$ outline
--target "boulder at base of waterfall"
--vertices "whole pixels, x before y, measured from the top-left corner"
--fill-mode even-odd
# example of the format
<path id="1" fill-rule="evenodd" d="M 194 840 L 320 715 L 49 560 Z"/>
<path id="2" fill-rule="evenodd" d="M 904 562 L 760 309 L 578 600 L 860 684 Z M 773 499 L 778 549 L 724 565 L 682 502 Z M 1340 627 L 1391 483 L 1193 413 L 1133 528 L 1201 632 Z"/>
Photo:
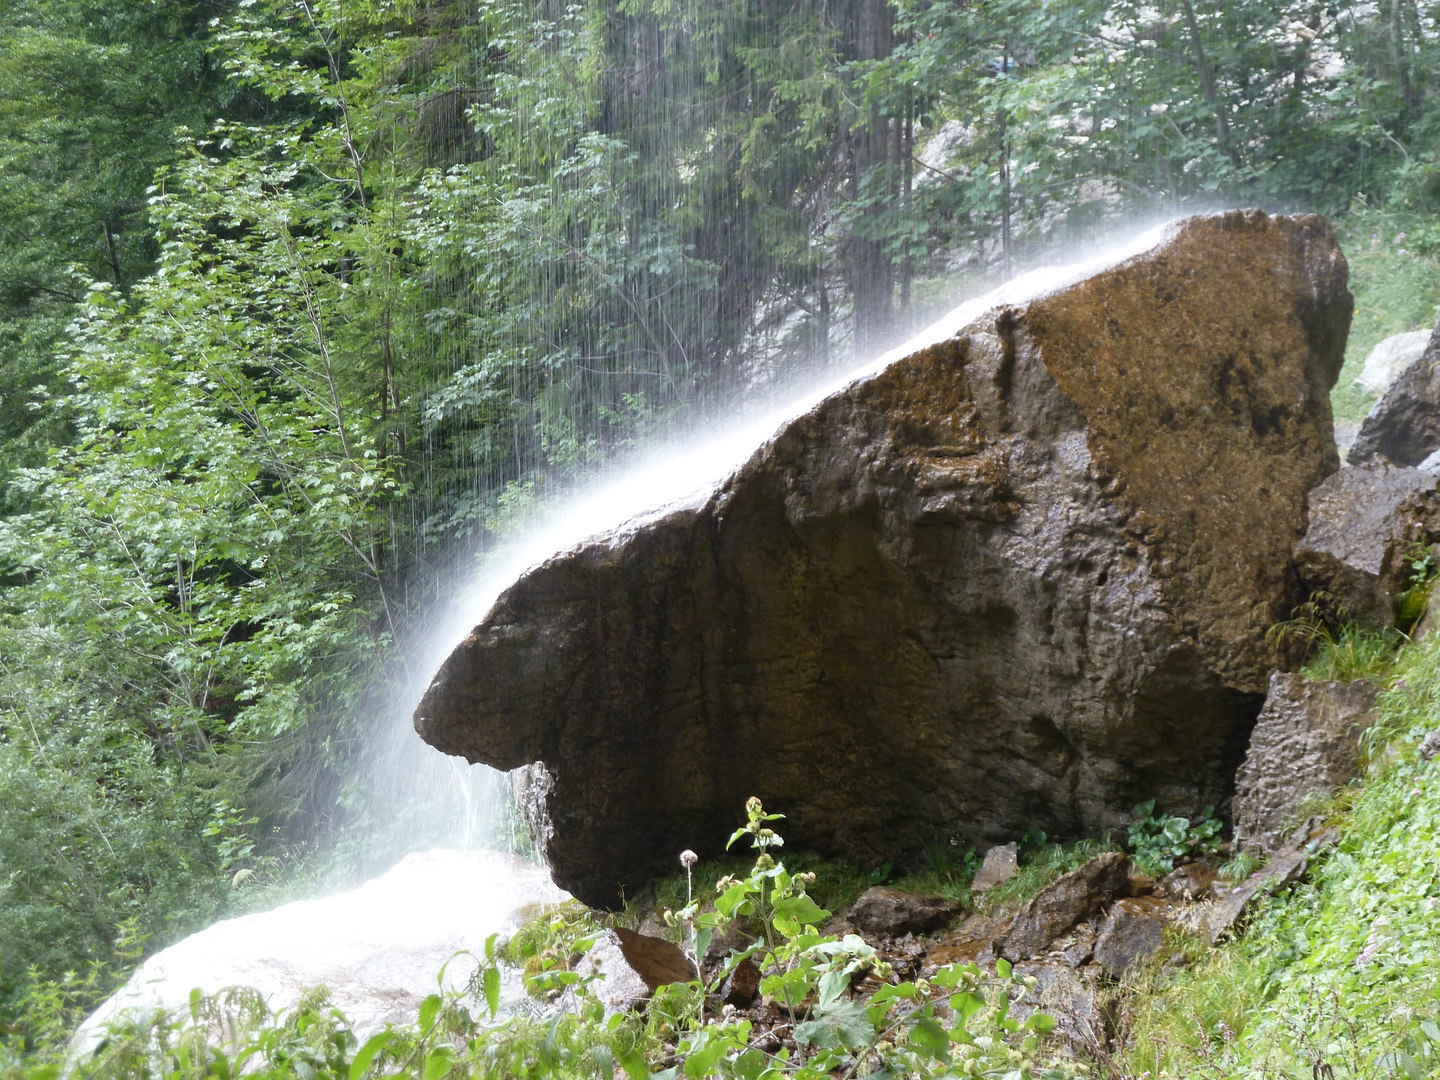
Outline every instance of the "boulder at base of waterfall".
<path id="1" fill-rule="evenodd" d="M 1056 939 L 1095 914 L 1127 888 L 1130 865 L 1128 857 L 1120 852 L 1107 852 L 1095 857 L 1049 884 L 1023 905 L 999 943 L 998 953 L 1011 961 L 1031 958 L 1047 950 Z"/>
<path id="2" fill-rule="evenodd" d="M 1319 484 L 1310 494 L 1308 527 L 1295 552 L 1296 566 L 1308 594 L 1320 596 L 1320 602 L 1344 621 L 1354 619 L 1372 626 L 1390 626 L 1396 621 L 1395 599 L 1409 584 L 1412 557 L 1417 546 L 1427 546 L 1440 535 L 1440 479 L 1435 474 L 1395 465 L 1382 458 L 1373 458 L 1359 465 L 1343 468 Z"/>
<path id="3" fill-rule="evenodd" d="M 1022 282 L 958 310 L 928 344 L 897 351 L 781 427 L 715 490 L 563 551 L 516 580 L 444 663 L 415 712 L 416 730 L 436 747 L 508 770 L 532 763 L 522 804 L 557 882 L 592 904 L 616 904 L 691 848 L 704 858 L 720 852 L 752 794 L 779 813 L 786 844 L 871 866 L 914 859 L 939 836 L 986 848 L 1040 828 L 1054 838 L 1122 831 L 1135 804 L 1151 797 L 1176 815 L 1228 804 L 1230 785 L 1276 660 L 1265 633 L 1301 601 L 1291 560 L 1310 489 L 1338 466 L 1328 394 L 1339 370 L 1353 304 L 1344 260 L 1324 219 L 1235 211 L 1173 224 L 1148 250 L 1044 295 L 1024 295 Z"/>
<path id="4" fill-rule="evenodd" d="M 1366 417 L 1348 455 L 1350 464 L 1357 464 L 1380 455 L 1400 465 L 1416 466 L 1440 448 L 1440 327 L 1436 328 L 1422 354 L 1401 373 Z"/>
<path id="5" fill-rule="evenodd" d="M 1391 336 L 1377 343 L 1367 356 L 1361 374 L 1353 381 L 1356 387 L 1368 393 L 1383 395 L 1394 382 L 1396 378 L 1424 353 L 1432 335 L 1431 331 L 1423 330 Z"/>
<path id="6" fill-rule="evenodd" d="M 1298 674 L 1276 673 L 1271 677 L 1269 695 L 1258 719 L 1245 760 L 1238 773 L 1234 809 L 1235 836 L 1240 848 L 1270 855 L 1294 843 L 1292 833 L 1306 826 L 1303 817 L 1306 801 L 1318 794 L 1326 797 L 1358 775 L 1361 763 L 1357 737 L 1371 722 L 1370 711 L 1379 689 L 1369 681 L 1342 682 L 1312 681 Z"/>
<path id="7" fill-rule="evenodd" d="M 855 926 L 872 935 L 887 937 L 897 937 L 907 934 L 927 934 L 942 928 L 962 909 L 959 903 L 944 897 L 909 893 L 879 886 L 869 889 L 859 897 L 847 914 L 848 920 Z"/>

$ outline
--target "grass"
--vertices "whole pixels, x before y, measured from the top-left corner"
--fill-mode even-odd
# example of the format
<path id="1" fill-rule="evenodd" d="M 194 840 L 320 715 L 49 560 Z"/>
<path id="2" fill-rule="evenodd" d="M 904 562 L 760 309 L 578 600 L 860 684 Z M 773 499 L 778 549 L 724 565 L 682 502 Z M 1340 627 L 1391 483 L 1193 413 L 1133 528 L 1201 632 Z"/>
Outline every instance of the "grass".
<path id="1" fill-rule="evenodd" d="M 1374 757 L 1363 787 L 1347 789 L 1331 808 L 1343 841 L 1302 886 L 1262 902 L 1242 938 L 1190 968 L 1136 988 L 1130 1000 L 1126 1051 L 1104 1069 L 1113 1077 L 1277 1078 L 1297 1076 L 1335 1078 L 1440 1076 L 1440 987 L 1432 975 L 1440 946 L 1440 764 L 1421 762 L 1413 747 L 1422 733 L 1440 721 L 1440 639 L 1404 647 L 1394 659 L 1395 684 L 1381 696 L 1367 744 Z"/>
<path id="2" fill-rule="evenodd" d="M 1350 266 L 1350 288 L 1357 301 L 1342 371 L 1330 398 L 1336 420 L 1358 424 L 1378 398 L 1353 385 L 1369 353 L 1379 341 L 1396 334 L 1433 327 L 1440 312 L 1440 227 L 1428 216 L 1413 213 L 1383 211 L 1358 200 L 1349 212 L 1334 219 L 1335 229 Z"/>

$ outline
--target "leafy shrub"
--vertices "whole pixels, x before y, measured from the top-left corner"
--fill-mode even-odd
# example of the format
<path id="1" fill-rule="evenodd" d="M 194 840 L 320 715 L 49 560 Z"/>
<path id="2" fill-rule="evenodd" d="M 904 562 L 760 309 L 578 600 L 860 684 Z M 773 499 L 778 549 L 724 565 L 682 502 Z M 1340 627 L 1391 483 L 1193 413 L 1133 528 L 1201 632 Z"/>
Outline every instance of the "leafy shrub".
<path id="1" fill-rule="evenodd" d="M 1174 870 L 1176 862 L 1215 852 L 1219 847 L 1223 822 L 1211 816 L 1214 807 L 1206 807 L 1199 823 L 1193 826 L 1188 818 L 1155 813 L 1155 800 L 1151 799 L 1135 807 L 1136 820 L 1129 828 L 1129 843 L 1134 853 L 1135 862 L 1149 872 Z"/>

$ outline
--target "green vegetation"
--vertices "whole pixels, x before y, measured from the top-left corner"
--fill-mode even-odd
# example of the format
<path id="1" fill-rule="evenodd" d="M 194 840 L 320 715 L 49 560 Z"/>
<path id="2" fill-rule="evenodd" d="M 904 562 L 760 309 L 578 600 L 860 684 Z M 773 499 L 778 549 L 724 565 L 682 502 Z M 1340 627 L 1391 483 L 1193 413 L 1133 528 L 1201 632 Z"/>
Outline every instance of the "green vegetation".
<path id="1" fill-rule="evenodd" d="M 1155 800 L 1151 799 L 1135 808 L 1135 821 L 1130 825 L 1128 838 L 1135 864 L 1147 873 L 1167 873 L 1174 870 L 1177 860 L 1186 861 L 1212 854 L 1220 848 L 1223 823 L 1212 815 L 1213 807 L 1206 807 L 1199 822 L 1193 825 L 1188 818 L 1155 813 Z"/>
<path id="2" fill-rule="evenodd" d="M 677 914 L 697 952 L 704 952 L 710 933 L 740 918 L 759 928 L 756 944 L 732 953 L 713 986 L 669 984 L 656 993 L 643 1014 L 621 1012 L 607 1019 L 598 989 L 575 966 L 604 930 L 594 915 L 573 904 L 540 918 L 503 948 L 492 935 L 467 994 L 432 995 L 423 1002 L 415 1025 L 387 1027 L 360 1045 L 343 1017 L 317 993 L 283 1016 L 271 1017 L 253 994 L 241 990 L 210 999 L 194 994 L 187 1016 L 143 1015 L 112 1031 L 74 1073 L 83 1077 L 259 1076 L 277 1078 L 364 1077 L 613 1077 L 620 1072 L 634 1079 L 720 1076 L 754 1080 L 820 1080 L 835 1073 L 924 1077 L 1025 1076 L 1062 1080 L 1080 1071 L 1048 1037 L 1055 1021 L 1038 1010 L 1013 1018 L 1009 1011 L 1035 987 L 1002 960 L 993 978 L 974 965 L 947 965 L 928 979 L 902 982 L 861 938 L 824 936 L 815 927 L 830 914 L 806 894 L 809 875 L 791 873 L 771 854 L 781 843 L 757 799 L 747 803 L 748 822 L 735 835 L 748 839 L 758 853 L 748 873 L 719 881 L 712 911 L 702 915 L 695 901 Z M 760 968 L 762 993 L 784 1004 L 795 1046 L 767 1050 L 749 1045 L 753 1021 L 704 1010 L 702 990 L 716 991 L 722 978 L 746 960 Z M 549 1020 L 499 1019 L 502 964 L 523 961 L 529 992 L 567 1005 Z M 53 1077 L 62 1059 L 53 1045 L 22 1063 L 0 1042 L 0 1075 L 25 1080 Z M 875 985 L 854 995 L 851 986 L 867 975 Z"/>
<path id="3" fill-rule="evenodd" d="M 1440 851 L 1440 765 L 1419 759 L 1414 746 L 1423 733 L 1437 726 L 1436 698 L 1440 695 L 1440 640 L 1432 638 L 1401 650 L 1395 666 L 1397 681 L 1379 700 L 1380 723 L 1365 735 L 1375 757 L 1361 788 L 1345 792 L 1329 813 L 1344 839 L 1303 884 L 1263 902 L 1240 940 L 1187 970 L 1166 972 L 1134 995 L 1137 1012 L 1122 1065 L 1126 1074 L 1177 1077 L 1430 1076 L 1440 1067 L 1440 1001 L 1431 961 L 1440 942 L 1435 868 Z"/>
<path id="4" fill-rule="evenodd" d="M 1335 404 L 1353 420 L 1367 404 L 1348 388 L 1363 355 L 1381 336 L 1426 325 L 1436 316 L 1440 33 L 1423 5 L 1249 1 L 1221 5 L 860 0 L 789 4 L 640 0 L 568 5 L 472 0 L 16 0 L 0 10 L 0 1028 L 37 1053 L 147 953 L 343 860 L 381 860 L 415 823 L 385 810 L 370 764 L 373 720 L 450 583 L 529 511 L 669 426 L 719 416 L 732 400 L 853 357 L 912 328 L 957 292 L 1130 221 L 1232 203 L 1331 212 L 1353 263 L 1358 321 Z M 1393 645 L 1343 629 L 1311 662 L 1383 679 Z M 883 880 L 965 898 L 971 866 L 943 845 L 923 869 Z M 1041 840 L 1011 890 L 1030 889 L 1076 856 Z M 319 1005 L 290 1020 L 295 1040 L 337 1030 Z M 877 868 L 835 887 L 859 892 Z M 301 1054 L 278 1033 L 275 1054 Z"/>

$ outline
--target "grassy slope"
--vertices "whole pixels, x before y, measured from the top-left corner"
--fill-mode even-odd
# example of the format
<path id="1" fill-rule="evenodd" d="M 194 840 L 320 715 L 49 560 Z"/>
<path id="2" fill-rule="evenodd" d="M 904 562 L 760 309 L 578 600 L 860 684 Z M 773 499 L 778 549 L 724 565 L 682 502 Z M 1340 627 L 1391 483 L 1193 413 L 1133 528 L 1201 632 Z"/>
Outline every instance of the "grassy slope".
<path id="1" fill-rule="evenodd" d="M 1117 1064 L 1117 1075 L 1187 1077 L 1440 1076 L 1440 851 L 1440 762 L 1423 763 L 1414 746 L 1424 731 L 1440 722 L 1440 637 L 1403 649 L 1396 662 L 1394 687 L 1381 698 L 1381 721 L 1368 740 L 1380 750 L 1363 783 L 1343 792 L 1332 809 L 1345 840 L 1305 884 L 1264 903 L 1241 940 L 1213 954 L 1200 965 L 1165 982 L 1151 977 L 1150 994 L 1136 993 L 1130 1051 Z"/>
<path id="2" fill-rule="evenodd" d="M 1377 398 L 1352 385 L 1370 351 L 1380 340 L 1395 334 L 1432 327 L 1440 310 L 1440 227 L 1416 215 L 1397 215 L 1361 207 L 1335 221 L 1336 230 L 1351 267 L 1351 287 L 1356 299 L 1356 308 L 1346 352 L 1345 366 L 1331 396 L 1337 420 L 1358 424 Z"/>

